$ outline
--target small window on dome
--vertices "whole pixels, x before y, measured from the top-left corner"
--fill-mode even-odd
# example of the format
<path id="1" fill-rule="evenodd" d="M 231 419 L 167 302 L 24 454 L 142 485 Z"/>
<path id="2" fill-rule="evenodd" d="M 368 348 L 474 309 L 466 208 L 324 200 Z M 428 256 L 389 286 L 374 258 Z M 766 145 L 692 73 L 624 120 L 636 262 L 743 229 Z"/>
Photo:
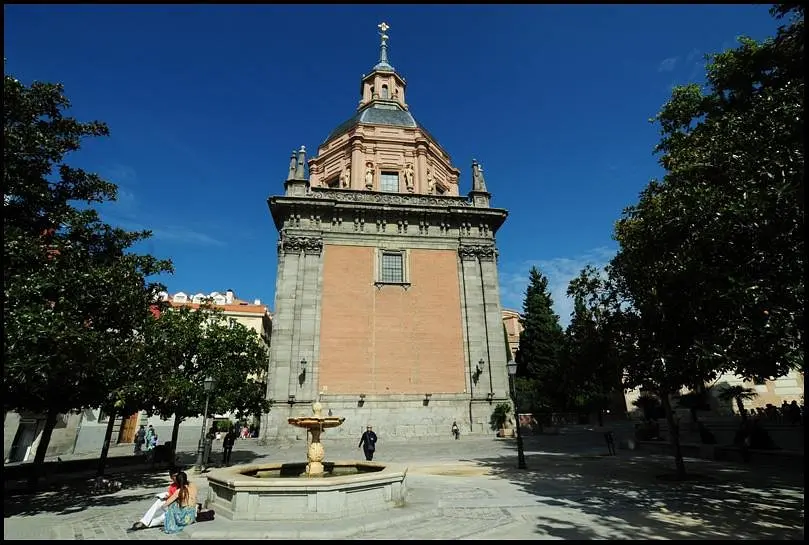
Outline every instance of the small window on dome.
<path id="1" fill-rule="evenodd" d="M 381 94 L 381 98 L 384 99 L 388 99 L 389 97 L 389 93 L 388 86 L 386 85 L 382 85 Z"/>
<path id="2" fill-rule="evenodd" d="M 380 187 L 381 191 L 388 192 L 399 192 L 399 179 L 398 172 L 380 172 Z"/>

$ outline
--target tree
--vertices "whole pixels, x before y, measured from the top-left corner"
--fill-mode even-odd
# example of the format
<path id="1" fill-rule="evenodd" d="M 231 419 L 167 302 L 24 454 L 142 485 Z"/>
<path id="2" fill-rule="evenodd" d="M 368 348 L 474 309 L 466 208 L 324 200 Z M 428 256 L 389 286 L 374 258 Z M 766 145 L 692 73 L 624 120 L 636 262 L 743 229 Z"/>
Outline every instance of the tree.
<path id="1" fill-rule="evenodd" d="M 791 23 L 779 29 L 776 37 L 760 43 L 741 37 L 739 47 L 712 56 L 707 66 L 707 89 L 693 84 L 675 88 L 671 98 L 654 120 L 660 124 L 663 137 L 656 149 L 666 173 L 662 182 L 652 181 L 641 194 L 638 204 L 625 210 L 614 231 L 621 248 L 610 265 L 616 287 L 630 304 L 625 315 L 626 330 L 634 339 L 629 346 L 633 355 L 627 370 L 628 383 L 659 393 L 669 423 L 678 475 L 685 473 L 670 397 L 684 386 L 696 389 L 725 371 L 751 378 L 781 376 L 802 362 L 804 270 L 803 187 L 803 7 L 796 5 L 779 5 L 771 11 L 777 16 L 794 15 Z"/>
<path id="2" fill-rule="evenodd" d="M 143 369 L 132 356 L 149 313 L 149 306 L 162 286 L 146 281 L 155 274 L 171 271 L 171 263 L 129 251 L 133 245 L 151 236 L 149 232 L 129 232 L 103 224 L 92 204 L 116 199 L 117 186 L 93 174 L 65 164 L 66 155 L 79 149 L 82 138 L 108 135 L 107 126 L 99 122 L 82 123 L 63 114 L 69 106 L 61 85 L 35 82 L 28 87 L 6 73 L 4 77 L 4 177 L 3 181 L 4 239 L 4 408 L 45 413 L 45 424 L 36 454 L 32 483 L 36 482 L 58 414 L 87 407 L 96 407 L 107 401 L 109 392 L 138 379 Z"/>
<path id="3" fill-rule="evenodd" d="M 641 410 L 645 420 L 656 420 L 658 417 L 662 409 L 662 405 L 659 399 L 655 395 L 648 392 L 642 392 L 637 399 L 632 402 L 634 406 Z"/>
<path id="4" fill-rule="evenodd" d="M 171 438 L 172 452 L 176 450 L 179 426 L 184 419 L 203 415 L 206 398 L 203 383 L 208 376 L 216 382 L 210 399 L 209 413 L 237 412 L 237 418 L 249 414 L 261 414 L 270 410 L 270 403 L 266 398 L 266 375 L 268 368 L 268 354 L 256 332 L 224 316 L 222 312 L 204 304 L 198 310 L 185 306 L 168 310 L 152 321 L 146 332 L 145 346 L 152 362 L 150 369 L 162 368 L 160 387 L 156 390 L 157 398 L 145 409 L 151 414 L 158 414 L 166 418 L 174 415 L 175 419 Z"/>
<path id="5" fill-rule="evenodd" d="M 529 281 L 523 305 L 522 323 L 524 328 L 520 336 L 519 347 L 518 375 L 532 379 L 541 398 L 546 400 L 545 404 L 557 409 L 563 409 L 567 404 L 565 396 L 561 395 L 557 387 L 561 369 L 560 359 L 563 342 L 563 331 L 559 323 L 559 318 L 552 309 L 553 301 L 548 290 L 548 280 L 536 267 L 532 267 L 529 273 Z"/>
<path id="6" fill-rule="evenodd" d="M 495 431 L 504 430 L 508 421 L 508 416 L 511 412 L 511 406 L 507 403 L 499 403 L 494 409 L 490 417 L 490 428 Z"/>
<path id="7" fill-rule="evenodd" d="M 735 402 L 737 404 L 737 408 L 742 420 L 746 422 L 747 416 L 746 411 L 743 404 L 744 400 L 751 400 L 758 396 L 758 393 L 753 389 L 738 385 L 726 386 L 719 392 L 718 398 L 725 402 Z"/>
<path id="8" fill-rule="evenodd" d="M 664 135 L 657 149 L 667 173 L 661 196 L 672 219 L 669 236 L 681 245 L 682 275 L 697 273 L 702 277 L 700 327 L 707 328 L 701 342 L 702 356 L 751 380 L 781 376 L 802 364 L 805 258 L 804 199 L 804 6 L 780 3 L 770 10 L 777 17 L 793 15 L 792 23 L 779 29 L 776 36 L 760 43 L 742 36 L 739 47 L 714 55 L 708 66 L 708 90 L 691 85 L 677 89 L 657 117 Z"/>
<path id="9" fill-rule="evenodd" d="M 709 410 L 708 391 L 704 389 L 700 391 L 692 391 L 684 394 L 680 394 L 677 399 L 677 406 L 689 410 L 692 423 L 696 424 L 698 421 L 698 416 L 697 412 L 700 410 Z"/>
<path id="10" fill-rule="evenodd" d="M 615 321 L 611 319 L 618 310 L 614 292 L 609 285 L 609 279 L 593 266 L 588 265 L 570 282 L 567 293 L 575 301 L 570 324 L 565 333 L 565 387 L 577 406 L 583 410 L 597 412 L 599 425 L 603 425 L 603 412 L 611 407 L 616 396 L 623 393 L 622 384 L 622 361 L 618 348 L 620 343 L 616 338 Z"/>

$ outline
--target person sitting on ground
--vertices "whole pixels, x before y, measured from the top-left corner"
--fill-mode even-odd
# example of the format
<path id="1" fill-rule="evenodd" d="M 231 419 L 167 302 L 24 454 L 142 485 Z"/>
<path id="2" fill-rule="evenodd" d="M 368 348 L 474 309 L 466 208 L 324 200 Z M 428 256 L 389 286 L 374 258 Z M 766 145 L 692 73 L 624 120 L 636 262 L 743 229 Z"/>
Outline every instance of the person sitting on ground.
<path id="1" fill-rule="evenodd" d="M 197 486 L 189 482 L 187 474 L 181 471 L 176 474 L 176 480 L 178 488 L 165 502 L 163 505 L 166 510 L 164 525 L 164 532 L 170 534 L 179 533 L 185 527 L 196 522 L 198 510 L 197 497 Z"/>
<path id="2" fill-rule="evenodd" d="M 170 483 L 167 491 L 162 492 L 156 495 L 157 500 L 152 505 L 143 517 L 132 526 L 128 531 L 133 531 L 147 528 L 161 526 L 164 522 L 165 514 L 165 510 L 163 506 L 164 501 L 171 496 L 177 491 L 178 485 L 176 479 L 179 469 L 172 467 L 169 471 Z"/>

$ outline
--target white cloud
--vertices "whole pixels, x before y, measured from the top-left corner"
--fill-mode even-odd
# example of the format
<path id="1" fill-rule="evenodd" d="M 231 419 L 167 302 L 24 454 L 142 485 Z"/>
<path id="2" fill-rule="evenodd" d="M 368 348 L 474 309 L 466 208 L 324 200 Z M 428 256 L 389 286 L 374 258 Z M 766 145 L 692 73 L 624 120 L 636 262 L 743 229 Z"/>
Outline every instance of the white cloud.
<path id="1" fill-rule="evenodd" d="M 658 67 L 658 72 L 672 72 L 675 68 L 680 57 L 671 57 L 665 59 L 661 61 Z"/>
<path id="2" fill-rule="evenodd" d="M 589 264 L 601 269 L 616 253 L 615 249 L 604 247 L 599 247 L 577 256 L 569 257 L 560 257 L 544 260 L 528 260 L 518 263 L 509 263 L 501 265 L 500 276 L 500 289 L 501 303 L 503 307 L 521 311 L 530 268 L 535 265 L 542 274 L 548 278 L 548 287 L 553 301 L 554 311 L 559 315 L 562 326 L 566 327 L 570 320 L 570 315 L 573 309 L 573 302 L 566 294 L 569 282 L 578 276 L 581 270 Z"/>

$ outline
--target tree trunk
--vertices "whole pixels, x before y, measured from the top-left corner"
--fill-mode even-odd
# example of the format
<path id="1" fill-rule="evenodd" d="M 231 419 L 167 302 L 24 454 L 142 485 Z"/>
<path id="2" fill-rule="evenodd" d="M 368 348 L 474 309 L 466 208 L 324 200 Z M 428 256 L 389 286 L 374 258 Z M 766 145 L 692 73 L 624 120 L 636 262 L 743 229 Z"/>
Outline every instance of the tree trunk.
<path id="1" fill-rule="evenodd" d="M 697 411 L 695 408 L 691 408 L 690 411 L 690 412 L 692 423 L 696 424 L 698 421 Z"/>
<path id="2" fill-rule="evenodd" d="M 172 431 L 171 442 L 171 448 L 170 457 L 172 461 L 172 465 L 174 465 L 174 461 L 176 460 L 177 444 L 179 432 L 179 428 L 180 424 L 184 418 L 180 415 L 176 413 L 174 423 Z"/>
<path id="3" fill-rule="evenodd" d="M 598 423 L 599 427 L 603 427 L 604 426 L 603 417 L 603 410 L 599 408 L 597 417 L 598 419 Z"/>
<path id="4" fill-rule="evenodd" d="M 670 437 L 670 441 L 674 452 L 676 471 L 676 475 L 678 479 L 683 479 L 686 475 L 683 457 L 681 449 L 678 424 L 675 420 L 670 398 L 668 392 L 661 392 L 661 400 L 664 408 L 665 414 L 669 429 Z"/>
<path id="5" fill-rule="evenodd" d="M 104 440 L 97 470 L 97 477 L 103 477 L 104 473 L 110 445 L 111 437 L 114 428 L 117 412 L 113 407 L 108 415 L 108 421 L 105 433 Z"/>
<path id="6" fill-rule="evenodd" d="M 746 422 L 747 420 L 747 414 L 744 408 L 742 398 L 738 397 L 736 399 L 737 407 L 739 411 L 742 421 L 742 422 Z"/>
<path id="7" fill-rule="evenodd" d="M 44 461 L 46 454 L 58 416 L 58 411 L 53 408 L 49 408 L 46 414 L 45 424 L 42 433 L 37 449 L 32 470 L 29 476 L 29 486 L 34 487 L 36 486 L 44 468 Z"/>

